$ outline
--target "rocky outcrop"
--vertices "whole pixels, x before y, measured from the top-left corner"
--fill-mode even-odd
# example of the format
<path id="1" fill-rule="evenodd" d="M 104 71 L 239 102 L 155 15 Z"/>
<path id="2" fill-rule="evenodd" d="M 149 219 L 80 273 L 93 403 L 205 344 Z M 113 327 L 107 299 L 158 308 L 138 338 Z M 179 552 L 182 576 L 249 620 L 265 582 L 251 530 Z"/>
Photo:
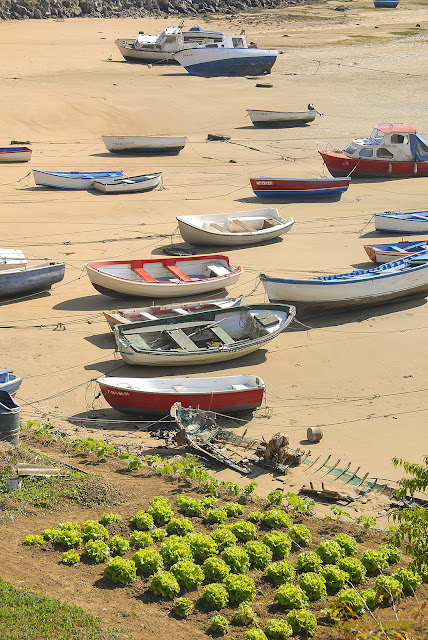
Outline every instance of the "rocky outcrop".
<path id="1" fill-rule="evenodd" d="M 138 17 L 162 15 L 180 15 L 209 14 L 220 13 L 231 14 L 251 8 L 271 8 L 281 6 L 291 6 L 313 4 L 318 4 L 320 0 L 0 0 L 0 19 L 6 20 L 15 19 L 19 20 L 26 19 L 68 18 L 89 16 L 94 17 Z"/>

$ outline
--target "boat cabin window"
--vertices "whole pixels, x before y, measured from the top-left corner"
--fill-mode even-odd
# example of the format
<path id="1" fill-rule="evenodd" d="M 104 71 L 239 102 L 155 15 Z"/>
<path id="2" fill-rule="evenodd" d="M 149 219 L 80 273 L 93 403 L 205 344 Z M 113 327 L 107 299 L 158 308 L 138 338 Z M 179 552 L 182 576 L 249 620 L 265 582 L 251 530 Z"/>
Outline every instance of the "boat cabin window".
<path id="1" fill-rule="evenodd" d="M 242 38 L 233 37 L 232 39 L 233 47 L 236 48 L 243 48 L 243 42 Z"/>
<path id="2" fill-rule="evenodd" d="M 348 154 L 354 154 L 357 150 L 357 148 L 352 142 L 345 147 L 344 152 Z"/>
<path id="3" fill-rule="evenodd" d="M 166 43 L 174 44 L 175 43 L 177 39 L 175 35 L 171 35 L 166 37 L 165 42 Z"/>
<path id="4" fill-rule="evenodd" d="M 376 154 L 377 157 L 379 158 L 392 159 L 393 157 L 393 153 L 386 148 L 380 147 L 382 148 L 377 149 Z"/>
<path id="5" fill-rule="evenodd" d="M 371 148 L 363 148 L 359 153 L 359 157 L 372 157 L 373 155 L 373 149 Z"/>
<path id="6" fill-rule="evenodd" d="M 428 145 L 423 143 L 420 139 L 419 141 L 418 139 L 417 150 L 418 155 L 424 155 L 428 154 Z"/>
<path id="7" fill-rule="evenodd" d="M 403 135 L 404 134 L 392 134 L 391 137 L 391 143 L 398 144 L 407 144 L 408 142 L 408 137 Z"/>

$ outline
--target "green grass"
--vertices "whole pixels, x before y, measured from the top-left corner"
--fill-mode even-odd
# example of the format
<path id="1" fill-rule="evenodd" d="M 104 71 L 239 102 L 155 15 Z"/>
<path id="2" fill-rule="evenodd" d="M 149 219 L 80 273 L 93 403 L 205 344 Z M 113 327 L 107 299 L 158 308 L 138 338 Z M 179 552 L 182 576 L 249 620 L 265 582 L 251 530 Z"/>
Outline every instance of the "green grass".
<path id="1" fill-rule="evenodd" d="M 61 603 L 54 599 L 35 594 L 24 588 L 16 588 L 0 579 L 0 637 L 5 640 L 119 640 L 121 635 L 119 630 L 107 630 L 103 628 L 101 620 L 88 614 L 79 607 Z"/>

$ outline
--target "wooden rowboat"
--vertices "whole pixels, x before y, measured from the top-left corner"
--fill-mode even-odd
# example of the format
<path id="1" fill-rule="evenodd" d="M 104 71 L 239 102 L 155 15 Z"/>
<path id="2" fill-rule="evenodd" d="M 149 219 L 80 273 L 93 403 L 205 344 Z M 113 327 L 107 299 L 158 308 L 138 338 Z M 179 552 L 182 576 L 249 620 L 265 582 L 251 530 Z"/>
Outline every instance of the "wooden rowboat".
<path id="1" fill-rule="evenodd" d="M 11 298 L 22 295 L 43 291 L 49 289 L 55 283 L 59 282 L 63 279 L 65 272 L 65 263 L 60 263 L 51 262 L 49 263 L 33 265 L 0 271 L 0 298 Z"/>
<path id="2" fill-rule="evenodd" d="M 131 309 L 103 312 L 108 324 L 112 328 L 118 324 L 126 324 L 159 318 L 183 316 L 195 312 L 239 306 L 243 296 L 232 298 L 228 298 L 217 300 L 197 302 L 182 304 L 159 306 L 154 306 L 136 309 Z"/>
<path id="3" fill-rule="evenodd" d="M 296 112 L 287 112 L 263 110 L 246 110 L 252 122 L 255 127 L 270 127 L 274 128 L 302 126 L 315 120 L 316 113 L 314 111 Z"/>
<path id="4" fill-rule="evenodd" d="M 262 177 L 250 178 L 251 185 L 256 196 L 262 198 L 307 198 L 330 197 L 339 197 L 348 189 L 350 182 L 350 178 L 284 178 Z"/>
<path id="5" fill-rule="evenodd" d="M 274 305 L 266 303 L 236 307 L 228 309 L 199 312 L 178 318 L 169 318 L 116 326 L 114 330 L 117 349 L 127 364 L 157 366 L 173 366 L 193 364 L 206 364 L 232 359 L 249 354 L 261 347 L 281 333 L 295 318 L 295 308 L 289 305 Z"/>
<path id="6" fill-rule="evenodd" d="M 22 378 L 17 377 L 13 374 L 12 370 L 0 369 L 0 391 L 5 391 L 12 395 L 16 393 L 20 386 L 22 382 Z"/>
<path id="7" fill-rule="evenodd" d="M 239 278 L 243 271 L 242 267 L 234 267 L 230 265 L 228 257 L 220 254 L 208 256 L 174 257 L 144 260 L 100 261 L 90 262 L 85 265 L 89 278 L 95 289 L 101 293 L 112 297 L 133 296 L 154 298 L 183 296 L 214 291 L 235 283 Z"/>
<path id="8" fill-rule="evenodd" d="M 137 415 L 168 415 L 173 404 L 178 401 L 185 407 L 198 407 L 202 409 L 227 413 L 233 413 L 238 411 L 255 409 L 261 405 L 265 389 L 265 383 L 257 375 L 245 375 L 192 378 L 98 378 L 97 382 L 105 399 L 112 407 L 120 412 Z"/>
<path id="9" fill-rule="evenodd" d="M 72 190 L 81 190 L 90 189 L 93 185 L 94 181 L 101 179 L 119 177 L 123 177 L 123 170 L 98 172 L 80 172 L 76 171 L 68 172 L 45 171 L 33 169 L 33 175 L 36 185 Z"/>
<path id="10" fill-rule="evenodd" d="M 128 177 L 106 178 L 93 181 L 93 188 L 104 193 L 120 193 L 141 192 L 153 190 L 159 185 L 162 178 L 162 173 L 147 174 L 133 177 Z"/>
<path id="11" fill-rule="evenodd" d="M 0 162 L 6 162 L 4 163 L 13 162 L 26 162 L 31 159 L 32 151 L 29 147 L 8 146 L 10 147 L 6 147 L 0 148 Z"/>
<path id="12" fill-rule="evenodd" d="M 420 233 L 428 233 L 428 211 L 416 211 L 418 212 L 398 213 L 388 212 L 374 214 L 375 227 L 377 231 L 382 231 L 398 233 L 411 233 L 415 234 Z"/>
<path id="13" fill-rule="evenodd" d="M 176 154 L 180 152 L 185 146 L 187 139 L 186 137 L 173 137 L 159 136 L 155 137 L 145 136 L 102 136 L 105 145 L 108 151 L 112 153 L 125 154 L 151 154 L 155 153 Z"/>
<path id="14" fill-rule="evenodd" d="M 293 218 L 284 219 L 279 214 L 277 209 L 270 208 L 222 214 L 178 216 L 177 219 L 181 236 L 188 243 L 198 245 L 220 245 L 235 246 L 260 243 L 277 237 L 289 231 L 294 223 Z"/>
<path id="15" fill-rule="evenodd" d="M 275 302 L 286 301 L 296 306 L 298 313 L 315 312 L 335 309 L 356 307 L 379 304 L 414 295 L 426 295 L 428 291 L 428 252 L 421 252 L 408 257 L 397 260 L 366 270 L 360 269 L 344 274 L 321 276 L 301 280 L 268 276 L 264 274 L 260 276 L 270 301 Z"/>
<path id="16" fill-rule="evenodd" d="M 414 241 L 398 242 L 393 244 L 363 245 L 366 252 L 370 259 L 374 262 L 383 263 L 393 261 L 402 258 L 407 257 L 419 252 L 428 250 L 428 240 L 415 242 Z"/>

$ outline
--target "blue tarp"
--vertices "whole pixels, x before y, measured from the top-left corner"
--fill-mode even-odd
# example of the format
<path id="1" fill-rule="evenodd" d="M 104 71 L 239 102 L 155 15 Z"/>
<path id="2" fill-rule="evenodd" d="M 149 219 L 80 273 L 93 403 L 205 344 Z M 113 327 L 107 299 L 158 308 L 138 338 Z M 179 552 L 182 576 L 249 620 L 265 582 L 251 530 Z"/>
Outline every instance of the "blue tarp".
<path id="1" fill-rule="evenodd" d="M 411 150 L 415 157 L 416 161 L 428 161 L 428 140 L 417 134 L 410 134 L 410 146 Z"/>

